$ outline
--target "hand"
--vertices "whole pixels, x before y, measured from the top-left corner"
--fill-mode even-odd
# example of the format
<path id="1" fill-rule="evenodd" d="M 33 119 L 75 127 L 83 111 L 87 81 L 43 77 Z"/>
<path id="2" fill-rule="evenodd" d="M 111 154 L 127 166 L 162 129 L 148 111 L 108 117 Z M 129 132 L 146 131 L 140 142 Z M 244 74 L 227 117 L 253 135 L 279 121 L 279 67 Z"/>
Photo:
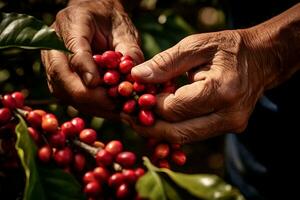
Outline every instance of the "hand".
<path id="1" fill-rule="evenodd" d="M 76 1 L 74 0 L 70 2 L 69 6 L 62 10 L 57 14 L 56 19 L 52 26 L 63 40 L 67 47 L 75 54 L 69 55 L 65 54 L 56 50 L 42 51 L 42 60 L 45 66 L 50 91 L 60 99 L 72 104 L 80 110 L 87 113 L 107 117 L 112 117 L 112 112 L 114 105 L 106 95 L 105 89 L 98 86 L 101 80 L 96 66 L 92 57 L 93 53 L 108 50 L 115 50 L 132 57 L 137 64 L 143 61 L 143 55 L 138 44 L 138 35 L 136 30 L 119 2 L 115 0 L 98 1 L 94 0 Z"/>
<path id="2" fill-rule="evenodd" d="M 224 31 L 213 33 L 192 35 L 184 39 L 173 47 L 155 56 L 150 60 L 133 68 L 132 73 L 133 77 L 143 82 L 152 83 L 162 83 L 187 72 L 190 79 L 191 83 L 178 88 L 175 94 L 161 94 L 157 95 L 158 103 L 156 111 L 159 118 L 153 127 L 144 127 L 139 125 L 128 115 L 122 114 L 123 120 L 129 122 L 136 131 L 147 137 L 154 137 L 176 143 L 185 143 L 204 139 L 224 133 L 233 132 L 238 133 L 243 131 L 247 125 L 249 117 L 258 99 L 262 94 L 265 87 L 274 81 L 274 72 L 273 67 L 277 65 L 275 57 L 271 51 L 267 52 L 262 52 L 263 46 L 255 48 L 246 39 L 245 32 L 241 31 Z M 267 46 L 269 43 L 261 43 Z"/>

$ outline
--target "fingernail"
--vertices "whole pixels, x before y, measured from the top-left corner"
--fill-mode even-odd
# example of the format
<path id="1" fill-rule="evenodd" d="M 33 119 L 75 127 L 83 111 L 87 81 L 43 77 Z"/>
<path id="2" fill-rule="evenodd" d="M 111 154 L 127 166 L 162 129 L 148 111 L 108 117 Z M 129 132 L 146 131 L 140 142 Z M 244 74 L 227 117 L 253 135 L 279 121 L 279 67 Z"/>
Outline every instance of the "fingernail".
<path id="1" fill-rule="evenodd" d="M 150 67 L 146 65 L 147 66 L 139 66 L 132 69 L 132 73 L 136 76 L 143 77 L 145 78 L 151 76 L 153 72 L 151 68 Z"/>
<path id="2" fill-rule="evenodd" d="M 92 84 L 93 76 L 90 72 L 85 72 L 83 75 L 83 79 L 86 85 L 88 85 L 88 86 Z"/>

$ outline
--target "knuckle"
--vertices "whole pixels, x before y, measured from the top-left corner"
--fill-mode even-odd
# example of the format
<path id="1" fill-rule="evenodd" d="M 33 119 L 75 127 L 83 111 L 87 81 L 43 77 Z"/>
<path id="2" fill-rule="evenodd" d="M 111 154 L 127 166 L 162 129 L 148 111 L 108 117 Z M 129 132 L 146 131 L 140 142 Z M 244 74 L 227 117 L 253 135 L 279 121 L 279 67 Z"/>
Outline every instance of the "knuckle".
<path id="1" fill-rule="evenodd" d="M 231 127 L 232 131 L 236 132 L 234 133 L 239 133 L 243 132 L 246 128 L 248 123 L 248 119 L 247 115 L 243 112 L 239 112 L 234 114 L 233 115 L 231 118 Z"/>
<path id="2" fill-rule="evenodd" d="M 167 50 L 156 55 L 151 59 L 152 65 L 157 67 L 158 69 L 159 70 L 164 73 L 169 73 L 173 71 L 174 69 L 174 61 L 173 57 Z"/>
<path id="3" fill-rule="evenodd" d="M 188 135 L 186 131 L 186 130 L 183 129 L 177 126 L 171 126 L 169 129 L 170 133 L 170 137 L 167 139 L 172 143 L 185 144 L 191 141 L 191 139 Z"/>

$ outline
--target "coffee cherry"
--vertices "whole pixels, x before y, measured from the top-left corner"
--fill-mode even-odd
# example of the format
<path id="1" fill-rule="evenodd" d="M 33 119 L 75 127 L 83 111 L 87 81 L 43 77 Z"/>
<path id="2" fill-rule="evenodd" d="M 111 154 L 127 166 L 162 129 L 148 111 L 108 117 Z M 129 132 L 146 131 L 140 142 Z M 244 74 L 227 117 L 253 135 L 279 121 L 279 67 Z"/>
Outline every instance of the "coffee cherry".
<path id="1" fill-rule="evenodd" d="M 127 97 L 131 96 L 131 95 L 133 91 L 133 87 L 132 83 L 131 83 L 127 81 L 124 81 L 120 83 L 118 87 L 118 93 L 122 96 Z"/>
<path id="2" fill-rule="evenodd" d="M 88 184 L 90 182 L 96 181 L 96 178 L 93 172 L 94 171 L 89 171 L 85 173 L 82 179 L 82 180 L 84 184 Z"/>
<path id="3" fill-rule="evenodd" d="M 34 112 L 43 117 L 43 116 L 47 114 L 44 110 L 38 109 L 33 110 Z"/>
<path id="4" fill-rule="evenodd" d="M 16 108 L 16 104 L 14 99 L 13 99 L 11 95 L 7 94 L 3 96 L 1 100 L 4 107 L 11 109 L 12 109 Z"/>
<path id="5" fill-rule="evenodd" d="M 41 127 L 42 119 L 42 117 L 38 112 L 34 111 L 30 111 L 26 117 L 26 121 L 33 127 L 37 128 Z"/>
<path id="6" fill-rule="evenodd" d="M 105 144 L 99 141 L 95 141 L 92 146 L 96 147 L 97 148 L 104 148 L 105 146 Z"/>
<path id="7" fill-rule="evenodd" d="M 92 197 L 99 195 L 102 191 L 101 185 L 96 181 L 92 181 L 92 182 L 87 183 L 85 187 L 84 188 L 84 193 L 89 196 L 94 196 Z"/>
<path id="8" fill-rule="evenodd" d="M 105 150 L 111 154 L 113 156 L 115 156 L 121 152 L 122 152 L 123 148 L 123 146 L 121 142 L 117 140 L 113 140 L 111 141 L 105 146 Z"/>
<path id="9" fill-rule="evenodd" d="M 140 123 L 145 126 L 152 126 L 154 124 L 155 120 L 154 113 L 153 115 L 152 111 L 146 110 L 140 110 L 138 117 Z"/>
<path id="10" fill-rule="evenodd" d="M 28 127 L 27 129 L 29 134 L 36 144 L 38 144 L 39 143 L 41 139 L 40 134 L 37 130 L 31 127 Z"/>
<path id="11" fill-rule="evenodd" d="M 84 155 L 80 153 L 76 153 L 78 154 L 75 154 L 74 159 L 74 168 L 76 171 L 81 172 L 85 167 L 86 163 L 86 159 Z"/>
<path id="12" fill-rule="evenodd" d="M 179 150 L 178 150 L 174 152 L 173 152 L 171 156 L 173 162 L 176 164 L 180 166 L 184 165 L 186 162 L 186 154 L 183 152 Z"/>
<path id="13" fill-rule="evenodd" d="M 109 88 L 108 88 L 107 92 L 108 96 L 113 97 L 114 98 L 119 96 L 118 90 L 118 86 L 113 86 Z"/>
<path id="14" fill-rule="evenodd" d="M 136 155 L 132 152 L 126 151 L 128 152 L 122 152 L 118 154 L 116 158 L 116 162 L 123 166 L 123 167 L 128 168 L 132 167 L 135 163 L 136 159 Z"/>
<path id="15" fill-rule="evenodd" d="M 88 144 L 92 144 L 96 141 L 97 137 L 97 134 L 95 130 L 91 129 L 85 129 L 81 131 L 79 135 L 79 139 L 83 142 L 87 143 Z"/>
<path id="16" fill-rule="evenodd" d="M 70 164 L 73 158 L 73 154 L 70 148 L 69 147 L 65 147 L 65 148 L 58 150 L 54 153 L 54 159 L 57 165 L 62 166 L 66 166 Z"/>
<path id="17" fill-rule="evenodd" d="M 168 144 L 160 144 L 158 145 L 157 145 L 154 151 L 154 156 L 159 159 L 161 159 L 165 158 L 169 155 L 170 151 L 170 148 Z"/>
<path id="18" fill-rule="evenodd" d="M 157 94 L 158 91 L 156 86 L 152 84 L 148 84 L 147 83 L 145 92 L 149 94 L 153 94 L 153 95 Z"/>
<path id="19" fill-rule="evenodd" d="M 135 171 L 131 169 L 125 169 L 127 170 L 123 170 L 123 172 L 122 172 L 124 176 L 125 181 L 130 184 L 134 184 L 136 181 L 138 177 L 137 176 L 135 173 Z"/>
<path id="20" fill-rule="evenodd" d="M 124 56 L 123 55 L 121 52 L 117 51 L 115 53 L 117 54 L 119 59 L 120 59 Z M 122 60 L 120 60 L 120 61 L 121 61 Z"/>
<path id="21" fill-rule="evenodd" d="M 51 158 L 52 152 L 51 148 L 47 145 L 42 147 L 38 150 L 38 156 L 39 160 L 43 162 L 43 163 L 47 163 L 49 162 Z"/>
<path id="22" fill-rule="evenodd" d="M 174 144 L 171 144 L 171 146 L 173 150 L 177 150 L 181 148 L 181 144 L 176 143 L 172 143 Z"/>
<path id="23" fill-rule="evenodd" d="M 143 94 L 143 95 L 139 97 L 138 102 L 139 106 L 143 108 L 150 108 L 156 105 L 156 97 L 154 95 L 150 94 Z"/>
<path id="24" fill-rule="evenodd" d="M 122 173 L 118 172 L 114 174 L 109 177 L 108 181 L 108 185 L 111 187 L 117 187 L 123 183 L 124 183 L 125 179 L 124 175 Z"/>
<path id="25" fill-rule="evenodd" d="M 161 92 L 162 93 L 175 93 L 176 90 L 176 86 L 175 85 L 172 85 L 168 86 L 164 86 Z"/>
<path id="26" fill-rule="evenodd" d="M 24 99 L 25 99 L 24 95 L 20 92 L 15 92 L 11 94 L 11 95 L 15 102 L 16 107 L 18 108 L 22 108 L 24 105 Z"/>
<path id="27" fill-rule="evenodd" d="M 170 169 L 170 165 L 168 161 L 164 159 L 163 160 L 159 160 L 158 166 L 161 168 L 165 168 Z"/>
<path id="28" fill-rule="evenodd" d="M 64 146 L 66 142 L 66 138 L 64 134 L 59 130 L 57 131 L 51 135 L 50 135 L 49 139 L 49 143 L 50 143 L 52 147 L 62 147 Z"/>
<path id="29" fill-rule="evenodd" d="M 47 114 L 42 117 L 42 129 L 46 132 L 55 132 L 57 130 L 58 126 L 58 122 L 56 118 L 53 114 Z"/>
<path id="30" fill-rule="evenodd" d="M 93 171 L 93 173 L 95 177 L 98 181 L 104 183 L 102 182 L 107 182 L 110 176 L 110 174 L 108 170 L 106 168 L 99 166 L 100 167 L 96 167 Z"/>
<path id="31" fill-rule="evenodd" d="M 96 155 L 96 161 L 98 165 L 102 165 L 107 166 L 111 165 L 113 161 L 113 156 L 107 151 L 103 149 L 99 151 Z"/>
<path id="32" fill-rule="evenodd" d="M 64 123 L 61 126 L 61 130 L 63 134 L 67 137 L 73 137 L 77 135 L 77 131 L 76 127 L 72 124 L 73 123 L 69 121 Z"/>
<path id="33" fill-rule="evenodd" d="M 119 82 L 120 76 L 119 72 L 118 72 L 114 70 L 108 70 L 104 75 L 103 77 L 103 81 L 108 85 L 115 85 Z"/>
<path id="34" fill-rule="evenodd" d="M 133 90 L 137 92 L 143 92 L 145 89 L 145 85 L 141 83 L 137 82 L 134 82 L 133 86 Z"/>
<path id="35" fill-rule="evenodd" d="M 137 177 L 138 178 L 139 178 L 145 174 L 145 170 L 142 168 L 137 168 L 136 170 L 135 168 L 135 173 Z"/>
<path id="36" fill-rule="evenodd" d="M 103 62 L 102 55 L 96 54 L 98 55 L 93 55 L 93 58 L 96 64 L 101 67 L 105 67 L 105 63 Z"/>
<path id="37" fill-rule="evenodd" d="M 131 100 L 127 100 L 123 105 L 123 110 L 122 108 L 123 112 L 124 112 L 128 114 L 133 113 L 135 111 L 136 107 L 136 101 L 132 99 Z"/>
<path id="38" fill-rule="evenodd" d="M 85 127 L 85 123 L 83 119 L 78 117 L 74 118 L 71 120 L 71 122 L 75 128 L 76 132 L 76 133 L 80 133 L 84 128 Z"/>
<path id="39" fill-rule="evenodd" d="M 122 184 L 118 187 L 116 191 L 116 195 L 117 199 L 125 199 L 129 197 L 131 193 L 129 185 L 125 183 Z"/>
<path id="40" fill-rule="evenodd" d="M 131 74 L 130 73 L 126 75 L 125 80 L 130 82 L 133 83 L 134 81 L 134 80 Z"/>
<path id="41" fill-rule="evenodd" d="M 11 111 L 7 108 L 6 107 L 4 108 L 0 108 L 0 125 L 5 124 L 9 122 L 12 116 L 12 115 Z"/>
<path id="42" fill-rule="evenodd" d="M 126 59 L 128 60 L 124 60 L 120 62 L 119 67 L 119 71 L 124 74 L 130 73 L 132 68 L 133 68 L 134 64 L 132 60 L 130 60 Z"/>
<path id="43" fill-rule="evenodd" d="M 107 68 L 112 69 L 117 68 L 120 61 L 120 59 L 119 54 L 113 51 L 107 51 L 103 53 L 101 59 L 102 57 L 102 61 Z"/>
<path id="44" fill-rule="evenodd" d="M 128 55 L 123 55 L 125 56 L 122 56 L 120 61 L 123 62 L 121 61 L 129 60 L 133 61 L 132 57 Z"/>

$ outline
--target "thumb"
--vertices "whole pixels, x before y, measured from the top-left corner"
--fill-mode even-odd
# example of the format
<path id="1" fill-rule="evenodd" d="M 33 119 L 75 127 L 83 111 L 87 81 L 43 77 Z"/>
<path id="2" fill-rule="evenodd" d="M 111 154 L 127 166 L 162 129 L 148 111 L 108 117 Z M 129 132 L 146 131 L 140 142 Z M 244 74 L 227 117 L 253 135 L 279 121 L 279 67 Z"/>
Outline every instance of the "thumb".
<path id="1" fill-rule="evenodd" d="M 172 47 L 156 55 L 151 59 L 133 68 L 131 72 L 134 79 L 143 82 L 155 83 L 164 82 L 169 80 L 182 74 L 186 72 L 194 67 L 208 63 L 212 59 L 212 54 L 211 47 L 208 47 L 207 44 L 196 35 L 192 35 L 183 39 L 179 43 Z"/>

